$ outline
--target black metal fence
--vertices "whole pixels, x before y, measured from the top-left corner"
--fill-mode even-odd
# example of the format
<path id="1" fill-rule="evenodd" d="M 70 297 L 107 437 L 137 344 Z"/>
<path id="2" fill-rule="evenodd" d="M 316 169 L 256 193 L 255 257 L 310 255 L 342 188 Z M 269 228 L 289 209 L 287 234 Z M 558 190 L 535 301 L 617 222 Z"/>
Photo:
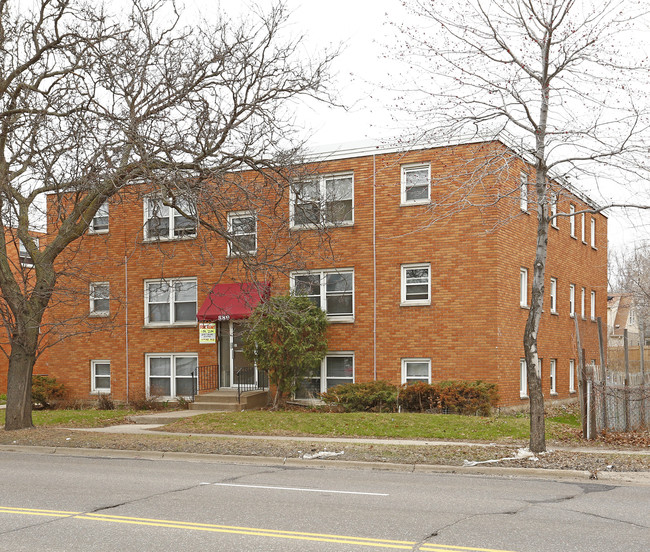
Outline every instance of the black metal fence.
<path id="1" fill-rule="evenodd" d="M 239 369 L 236 373 L 236 383 L 238 391 L 238 402 L 241 402 L 241 394 L 247 391 L 264 390 L 268 388 L 268 373 L 265 371 L 257 371 L 255 367 L 247 367 Z"/>
<path id="2" fill-rule="evenodd" d="M 192 399 L 198 394 L 213 391 L 219 389 L 219 367 L 216 363 L 212 365 L 198 366 L 198 377 L 193 371 L 192 375 L 194 384 Z"/>

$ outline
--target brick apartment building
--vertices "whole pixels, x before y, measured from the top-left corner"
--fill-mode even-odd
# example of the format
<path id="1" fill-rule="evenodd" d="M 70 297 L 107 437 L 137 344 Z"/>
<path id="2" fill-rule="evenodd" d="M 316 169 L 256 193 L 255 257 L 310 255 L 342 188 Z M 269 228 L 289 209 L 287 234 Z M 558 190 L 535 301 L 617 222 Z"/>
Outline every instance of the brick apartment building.
<path id="1" fill-rule="evenodd" d="M 236 369 L 246 365 L 237 325 L 266 294 L 285 294 L 291 290 L 307 295 L 329 313 L 328 354 L 303 391 L 320 391 L 338 383 L 379 379 L 397 383 L 446 379 L 485 380 L 497 383 L 503 405 L 525 403 L 526 388 L 522 339 L 530 298 L 537 223 L 532 166 L 499 141 L 401 151 L 379 147 L 359 147 L 318 154 L 305 165 L 311 175 L 292 182 L 292 193 L 278 199 L 273 214 L 264 219 L 263 206 L 236 205 L 226 214 L 231 238 L 212 234 L 136 186 L 108 202 L 85 235 L 62 260 L 85 273 L 72 284 L 78 296 L 59 294 L 47 316 L 50 327 L 60 323 L 74 335 L 53 346 L 36 362 L 35 373 L 53 374 L 79 397 L 108 392 L 118 401 L 148 393 L 172 397 L 189 393 L 197 366 L 217 365 L 221 387 L 232 386 Z M 560 188 L 549 200 L 560 215 L 550 227 L 544 311 L 538 340 L 544 395 L 548 398 L 566 398 L 575 394 L 577 360 L 574 321 L 576 315 L 587 360 L 599 362 L 596 317 L 605 318 L 607 310 L 607 220 L 602 214 L 576 213 L 592 205 L 583 195 Z M 287 234 L 302 239 L 302 256 L 278 256 L 282 270 L 248 270 L 246 260 L 287 246 L 269 230 L 269 219 L 286 226 Z M 216 323 L 215 343 L 199 343 L 199 320 Z M 329 226 L 326 237 L 313 228 L 315 218 Z M 243 172 L 237 178 L 254 178 Z"/>

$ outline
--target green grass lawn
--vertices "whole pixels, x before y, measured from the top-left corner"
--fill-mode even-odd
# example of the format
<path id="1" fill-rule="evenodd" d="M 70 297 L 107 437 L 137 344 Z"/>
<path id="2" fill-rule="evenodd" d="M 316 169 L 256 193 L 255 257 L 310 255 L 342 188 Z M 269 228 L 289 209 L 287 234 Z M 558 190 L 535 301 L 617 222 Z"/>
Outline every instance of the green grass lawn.
<path id="1" fill-rule="evenodd" d="M 80 410 L 72 409 L 62 409 L 60 410 L 34 410 L 32 417 L 35 426 L 48 427 L 103 427 L 122 423 L 126 423 L 125 418 L 136 413 L 136 411 L 124 409 L 112 410 L 106 410 L 84 409 Z M 4 426 L 5 420 L 5 411 L 3 408 L 0 412 L 0 426 Z"/>

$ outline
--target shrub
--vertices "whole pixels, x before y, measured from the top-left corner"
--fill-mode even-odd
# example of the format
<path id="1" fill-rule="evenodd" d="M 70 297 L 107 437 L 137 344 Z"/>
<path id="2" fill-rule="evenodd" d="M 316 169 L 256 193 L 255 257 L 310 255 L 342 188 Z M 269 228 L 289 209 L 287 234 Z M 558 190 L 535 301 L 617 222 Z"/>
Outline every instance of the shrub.
<path id="1" fill-rule="evenodd" d="M 474 382 L 452 381 L 437 382 L 429 384 L 419 382 L 411 385 L 405 385 L 400 388 L 399 403 L 403 410 L 421 412 L 443 412 L 447 413 L 489 415 L 492 409 L 498 403 L 498 393 L 496 384 L 489 383 L 478 380 Z"/>
<path id="2" fill-rule="evenodd" d="M 32 388 L 31 392 L 33 405 L 39 405 L 43 408 L 52 408 L 57 401 L 61 401 L 65 398 L 66 390 L 64 384 L 57 382 L 55 377 L 43 375 L 32 375 Z"/>
<path id="3" fill-rule="evenodd" d="M 6 394 L 0 394 L 0 402 L 6 402 Z"/>
<path id="4" fill-rule="evenodd" d="M 98 395 L 97 408 L 100 410 L 115 410 L 115 403 L 111 394 L 109 393 L 101 393 Z"/>
<path id="5" fill-rule="evenodd" d="M 396 410 L 397 402 L 398 387 L 383 381 L 373 381 L 375 382 L 343 384 L 336 386 L 321 394 L 323 401 L 328 404 L 335 404 L 341 406 L 345 411 L 350 412 L 366 411 L 379 412 L 386 411 L 391 412 Z"/>

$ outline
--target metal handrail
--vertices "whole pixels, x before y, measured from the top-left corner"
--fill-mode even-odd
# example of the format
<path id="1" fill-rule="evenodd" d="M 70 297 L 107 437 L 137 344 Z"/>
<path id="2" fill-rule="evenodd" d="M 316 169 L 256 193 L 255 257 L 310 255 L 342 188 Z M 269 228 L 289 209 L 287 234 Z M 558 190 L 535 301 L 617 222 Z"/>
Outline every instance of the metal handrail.
<path id="1" fill-rule="evenodd" d="M 268 386 L 268 374 L 263 371 L 259 371 L 256 378 L 256 367 L 242 367 L 235 373 L 238 393 L 238 403 L 241 403 L 241 395 L 243 392 L 257 390 L 265 390 Z"/>

